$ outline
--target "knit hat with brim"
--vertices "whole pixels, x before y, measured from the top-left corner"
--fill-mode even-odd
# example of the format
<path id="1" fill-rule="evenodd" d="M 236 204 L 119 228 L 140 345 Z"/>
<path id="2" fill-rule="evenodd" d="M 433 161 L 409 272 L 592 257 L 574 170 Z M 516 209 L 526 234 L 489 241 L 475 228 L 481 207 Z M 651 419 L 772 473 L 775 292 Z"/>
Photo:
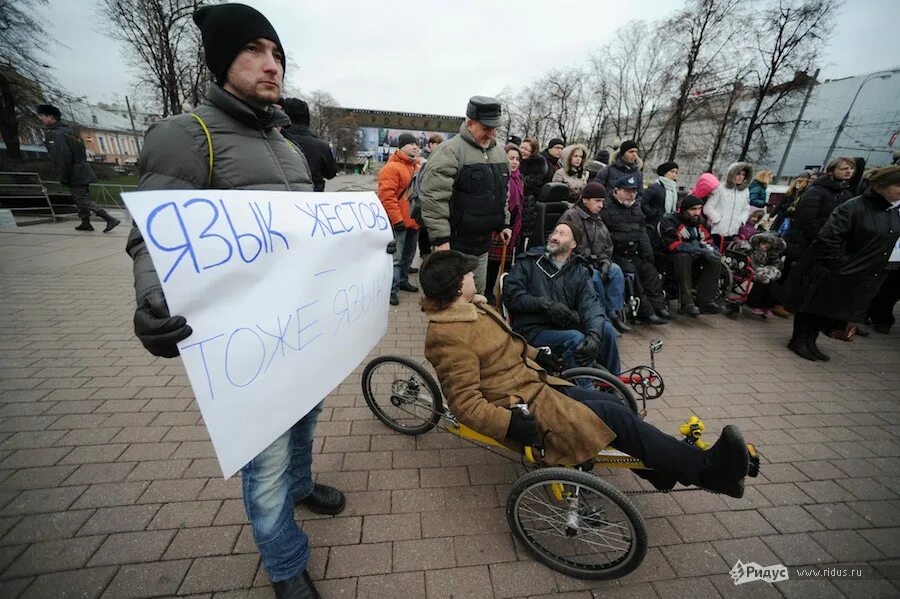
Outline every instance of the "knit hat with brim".
<path id="1" fill-rule="evenodd" d="M 419 282 L 426 297 L 432 298 L 441 296 L 454 286 L 459 284 L 460 279 L 469 272 L 475 271 L 478 266 L 478 258 L 455 250 L 431 252 L 422 263 L 419 274 Z"/>
<path id="2" fill-rule="evenodd" d="M 283 47 L 275 30 L 269 21 L 256 9 L 242 4 L 230 3 L 226 4 L 203 6 L 193 13 L 193 20 L 201 31 L 206 63 L 220 85 L 225 82 L 228 70 L 235 58 L 248 42 L 260 38 L 268 39 L 276 44 L 281 52 L 281 63 L 284 70 L 286 57 Z"/>

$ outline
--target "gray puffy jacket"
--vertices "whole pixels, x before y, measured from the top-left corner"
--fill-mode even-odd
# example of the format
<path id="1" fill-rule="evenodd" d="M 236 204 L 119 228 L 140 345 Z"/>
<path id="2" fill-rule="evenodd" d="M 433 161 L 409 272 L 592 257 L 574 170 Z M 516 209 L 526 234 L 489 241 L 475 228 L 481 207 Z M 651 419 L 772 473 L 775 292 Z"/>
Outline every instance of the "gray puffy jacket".
<path id="1" fill-rule="evenodd" d="M 259 189 L 289 191 L 313 191 L 313 186 L 308 165 L 303 155 L 274 128 L 290 126 L 290 119 L 279 109 L 271 108 L 263 115 L 218 86 L 212 85 L 206 99 L 195 111 L 203 120 L 209 130 L 213 149 L 214 161 L 210 183 L 209 150 L 206 135 L 197 120 L 190 114 L 182 114 L 155 124 L 147 133 L 138 164 L 140 179 L 139 190 L 216 188 L 221 189 Z M 153 292 L 162 288 L 140 231 L 134 225 L 125 248 L 134 261 L 135 290 L 138 306 Z"/>

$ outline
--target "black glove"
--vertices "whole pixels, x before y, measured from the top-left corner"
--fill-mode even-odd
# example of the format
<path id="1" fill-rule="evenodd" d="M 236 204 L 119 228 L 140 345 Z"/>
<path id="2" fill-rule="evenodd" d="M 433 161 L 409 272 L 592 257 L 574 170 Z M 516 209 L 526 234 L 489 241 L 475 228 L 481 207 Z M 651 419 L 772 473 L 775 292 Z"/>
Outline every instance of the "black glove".
<path id="1" fill-rule="evenodd" d="M 506 437 L 508 439 L 527 446 L 542 446 L 542 437 L 538 426 L 533 414 L 526 414 L 517 408 L 511 408 L 511 418 Z"/>
<path id="2" fill-rule="evenodd" d="M 596 358 L 600 348 L 600 340 L 594 332 L 588 332 L 585 336 L 581 343 L 573 349 L 574 357 L 580 362 L 584 362 L 585 363 L 594 361 Z"/>
<path id="3" fill-rule="evenodd" d="M 183 316 L 171 316 L 164 297 L 161 291 L 156 291 L 146 298 L 136 311 L 134 317 L 135 333 L 145 348 L 152 354 L 159 357 L 172 358 L 180 355 L 176 344 L 192 334 L 192 330 Z"/>
<path id="4" fill-rule="evenodd" d="M 402 232 L 406 230 L 405 222 L 404 224 L 403 220 L 399 221 L 393 225 L 393 230 L 396 232 Z"/>
<path id="5" fill-rule="evenodd" d="M 538 348 L 538 353 L 534 361 L 545 370 L 551 371 L 555 369 L 555 364 L 556 360 L 549 348 L 549 347 Z"/>
<path id="6" fill-rule="evenodd" d="M 386 249 L 386 253 L 390 254 L 391 255 L 395 254 L 397 248 L 396 243 L 396 241 L 392 240 L 387 244 Z"/>
<path id="7" fill-rule="evenodd" d="M 611 266 L 611 262 L 608 260 L 603 260 L 599 265 L 599 269 L 602 279 L 607 279 Z"/>
<path id="8" fill-rule="evenodd" d="M 547 311 L 552 322 L 559 327 L 566 328 L 577 325 L 580 321 L 579 316 L 576 312 L 561 302 L 550 302 Z"/>

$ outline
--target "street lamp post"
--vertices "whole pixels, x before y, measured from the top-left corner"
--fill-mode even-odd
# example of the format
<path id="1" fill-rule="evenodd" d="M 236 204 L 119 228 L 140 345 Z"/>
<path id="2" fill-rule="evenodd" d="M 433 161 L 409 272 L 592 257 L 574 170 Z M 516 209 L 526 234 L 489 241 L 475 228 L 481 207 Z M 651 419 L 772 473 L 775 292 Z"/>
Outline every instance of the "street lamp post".
<path id="1" fill-rule="evenodd" d="M 861 92 L 866 83 L 874 79 L 888 79 L 895 73 L 900 71 L 900 69 L 894 69 L 892 70 L 873 73 L 867 76 L 861 83 L 857 90 L 851 103 L 843 117 L 838 127 L 834 137 L 823 161 L 823 167 L 827 164 L 834 150 L 846 124 L 853 107 Z"/>

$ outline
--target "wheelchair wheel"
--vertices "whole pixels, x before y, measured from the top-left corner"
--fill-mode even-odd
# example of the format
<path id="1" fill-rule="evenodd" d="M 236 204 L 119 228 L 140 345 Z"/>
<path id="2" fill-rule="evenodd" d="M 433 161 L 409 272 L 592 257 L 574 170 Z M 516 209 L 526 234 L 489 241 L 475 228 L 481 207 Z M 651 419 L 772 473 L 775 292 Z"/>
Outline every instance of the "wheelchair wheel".
<path id="1" fill-rule="evenodd" d="M 616 376 L 605 370 L 588 367 L 581 367 L 564 370 L 559 377 L 576 385 L 585 386 L 590 385 L 591 389 L 611 394 L 615 396 L 635 414 L 639 413 L 638 406 L 631 389 Z"/>
<path id="2" fill-rule="evenodd" d="M 716 294 L 714 301 L 717 303 L 724 303 L 731 294 L 733 289 L 734 283 L 733 273 L 727 265 L 722 264 L 719 270 L 719 275 Z"/>
<path id="3" fill-rule="evenodd" d="M 380 356 L 369 362 L 363 371 L 362 378 L 363 394 L 367 404 L 377 418 L 387 426 L 399 432 L 410 435 L 422 434 L 432 429 L 438 422 L 443 412 L 442 396 L 435 380 L 422 366 L 409 358 L 397 356 Z"/>
<path id="4" fill-rule="evenodd" d="M 637 509 L 623 493 L 605 481 L 587 472 L 568 468 L 553 467 L 536 470 L 521 477 L 509 492 L 506 509 L 509 526 L 518 540 L 536 555 L 538 560 L 556 571 L 580 579 L 608 579 L 624 576 L 638 567 L 646 555 L 648 541 L 645 524 Z"/>

